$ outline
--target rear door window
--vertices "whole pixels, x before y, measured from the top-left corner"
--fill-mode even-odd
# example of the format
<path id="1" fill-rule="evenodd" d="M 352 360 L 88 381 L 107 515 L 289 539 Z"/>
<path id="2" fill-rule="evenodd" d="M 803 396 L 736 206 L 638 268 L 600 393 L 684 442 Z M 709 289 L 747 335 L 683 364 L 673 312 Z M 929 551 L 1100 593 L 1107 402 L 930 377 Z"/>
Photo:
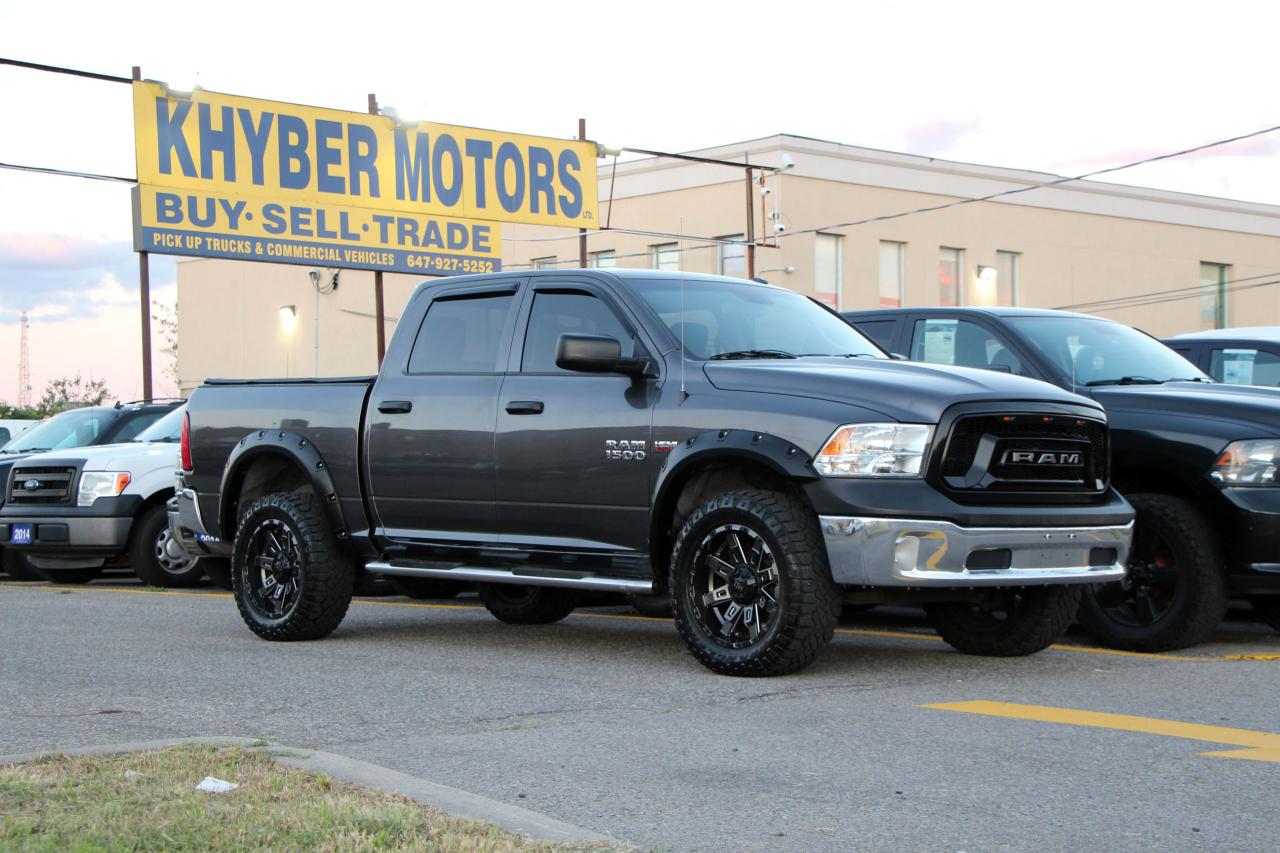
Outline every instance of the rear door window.
<path id="1" fill-rule="evenodd" d="M 1004 341 L 979 324 L 959 318 L 931 318 L 916 321 L 913 333 L 911 352 L 912 360 L 940 364 L 988 369 L 1017 374 L 1022 374 L 1021 362 Z"/>
<path id="2" fill-rule="evenodd" d="M 498 357 L 503 345 L 502 335 L 515 300 L 513 293 L 503 292 L 437 299 L 432 302 L 420 327 L 409 358 L 409 372 L 419 374 L 458 373 L 499 373 Z"/>
<path id="3" fill-rule="evenodd" d="M 1253 348 L 1243 347 L 1239 348 L 1218 348 L 1211 351 L 1209 373 L 1214 379 L 1227 384 L 1280 387 L 1280 355 L 1269 351 Z"/>
<path id="4" fill-rule="evenodd" d="M 141 412 L 131 417 L 122 418 L 118 429 L 110 438 L 111 443 L 120 443 L 132 441 L 135 437 L 158 420 L 168 412 L 162 410 Z"/>

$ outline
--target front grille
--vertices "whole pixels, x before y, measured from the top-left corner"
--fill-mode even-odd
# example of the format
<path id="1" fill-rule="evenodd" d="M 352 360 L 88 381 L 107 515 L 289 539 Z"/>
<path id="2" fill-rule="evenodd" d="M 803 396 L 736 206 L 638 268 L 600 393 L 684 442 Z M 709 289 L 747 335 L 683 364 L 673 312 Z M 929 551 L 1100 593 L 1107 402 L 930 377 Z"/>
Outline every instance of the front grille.
<path id="1" fill-rule="evenodd" d="M 963 416 L 956 420 L 947 441 L 941 465 L 941 474 L 947 486 L 955 490 L 1014 491 L 1079 491 L 1096 492 L 1105 488 L 1107 473 L 1107 431 L 1104 423 L 1071 415 L 1030 413 L 1005 415 L 991 414 Z"/>
<path id="2" fill-rule="evenodd" d="M 8 503 L 13 505 L 68 504 L 71 500 L 74 477 L 76 469 L 70 466 L 31 466 L 14 468 L 9 481 Z"/>

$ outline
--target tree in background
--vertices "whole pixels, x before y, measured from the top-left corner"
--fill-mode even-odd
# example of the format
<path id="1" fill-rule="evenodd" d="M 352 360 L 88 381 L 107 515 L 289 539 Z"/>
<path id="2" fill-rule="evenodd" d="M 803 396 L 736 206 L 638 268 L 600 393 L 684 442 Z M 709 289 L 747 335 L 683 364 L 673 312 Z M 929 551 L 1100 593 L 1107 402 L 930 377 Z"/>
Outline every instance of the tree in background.
<path id="1" fill-rule="evenodd" d="M 110 393 L 104 380 L 85 380 L 78 374 L 73 378 L 63 377 L 52 380 L 47 384 L 35 410 L 42 416 L 52 415 L 68 409 L 92 405 L 100 405 Z"/>
<path id="2" fill-rule="evenodd" d="M 175 394 L 178 387 L 178 334 L 177 305 L 152 301 L 152 319 L 156 326 L 159 353 L 163 361 L 161 375 L 170 381 Z"/>

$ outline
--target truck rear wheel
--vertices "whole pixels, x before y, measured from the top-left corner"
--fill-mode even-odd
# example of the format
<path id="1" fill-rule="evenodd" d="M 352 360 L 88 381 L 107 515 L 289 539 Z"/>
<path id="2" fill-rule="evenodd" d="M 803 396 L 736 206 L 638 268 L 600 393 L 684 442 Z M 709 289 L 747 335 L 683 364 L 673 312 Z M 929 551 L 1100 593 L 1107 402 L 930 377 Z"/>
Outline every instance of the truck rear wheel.
<path id="1" fill-rule="evenodd" d="M 725 492 L 705 502 L 684 520 L 673 547 L 670 582 L 675 623 L 690 652 L 706 667 L 721 674 L 743 676 L 774 676 L 798 671 L 811 663 L 831 639 L 840 610 L 841 598 L 833 581 L 815 518 L 806 506 L 789 494 L 766 489 Z"/>
<path id="2" fill-rule="evenodd" d="M 251 503 L 240 515 L 232 557 L 232 579 L 235 602 L 247 626 L 260 637 L 275 641 L 316 640 L 328 635 L 341 623 L 352 599 L 354 584 L 353 565 L 337 550 L 337 544 L 317 497 L 309 492 L 267 494 Z"/>
<path id="3" fill-rule="evenodd" d="M 204 576 L 204 571 L 197 558 L 183 551 L 169 531 L 167 507 L 162 503 L 150 508 L 135 520 L 128 553 L 131 568 L 140 579 L 152 586 L 167 588 L 186 588 L 196 586 Z"/>
<path id="4" fill-rule="evenodd" d="M 1259 595 L 1251 596 L 1249 600 L 1255 613 L 1259 618 L 1276 631 L 1280 631 L 1280 593 L 1270 595 Z"/>
<path id="5" fill-rule="evenodd" d="M 1080 598 L 1079 586 L 1052 586 L 1020 588 L 1001 592 L 988 604 L 948 603 L 926 605 L 925 609 L 931 623 L 945 642 L 961 653 L 972 655 L 998 657 L 1014 657 L 1030 655 L 1047 648 L 1066 631 L 1075 615 Z"/>
<path id="6" fill-rule="evenodd" d="M 1092 638 L 1100 644 L 1112 648 L 1148 652 L 1168 651 L 1208 641 L 1219 625 L 1229 606 L 1229 592 L 1224 572 L 1225 559 L 1212 526 L 1193 504 L 1179 498 L 1157 494 L 1125 495 L 1136 511 L 1133 545 L 1130 552 L 1128 577 L 1122 582 L 1088 587 L 1083 596 L 1078 617 Z"/>
<path id="7" fill-rule="evenodd" d="M 480 600 L 492 615 L 501 621 L 513 624 L 550 624 L 566 618 L 577 607 L 578 595 L 574 590 L 509 584 L 482 583 L 478 588 Z"/>

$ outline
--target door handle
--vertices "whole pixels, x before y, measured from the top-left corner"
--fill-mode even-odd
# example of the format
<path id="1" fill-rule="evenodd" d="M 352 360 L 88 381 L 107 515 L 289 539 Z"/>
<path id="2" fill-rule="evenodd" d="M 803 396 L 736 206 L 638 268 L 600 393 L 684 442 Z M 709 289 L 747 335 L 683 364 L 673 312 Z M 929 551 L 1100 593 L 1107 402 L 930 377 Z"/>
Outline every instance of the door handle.
<path id="1" fill-rule="evenodd" d="M 405 400 L 386 400 L 378 404 L 378 411 L 385 414 L 400 414 L 412 412 L 412 402 Z"/>
<path id="2" fill-rule="evenodd" d="M 532 415 L 541 414 L 544 409 L 544 403 L 540 401 L 512 401 L 507 403 L 505 408 L 507 413 L 514 415 Z"/>

